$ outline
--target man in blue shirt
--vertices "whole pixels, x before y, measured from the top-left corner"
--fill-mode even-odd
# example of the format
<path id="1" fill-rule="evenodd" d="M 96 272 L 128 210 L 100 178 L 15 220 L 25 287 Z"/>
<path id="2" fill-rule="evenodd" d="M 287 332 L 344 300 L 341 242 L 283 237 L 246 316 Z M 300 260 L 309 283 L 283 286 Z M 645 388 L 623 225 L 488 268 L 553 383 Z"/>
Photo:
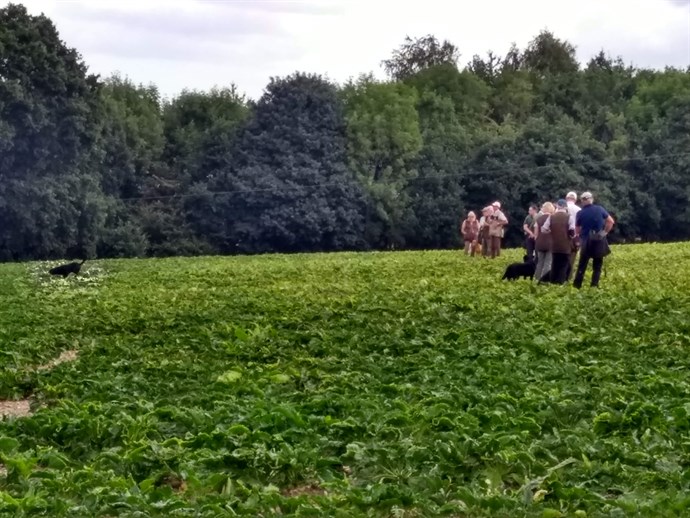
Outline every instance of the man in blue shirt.
<path id="1" fill-rule="evenodd" d="M 582 203 L 582 208 L 576 215 L 576 235 L 580 236 L 581 243 L 580 256 L 576 275 L 573 284 L 577 289 L 581 288 L 585 272 L 587 268 L 590 258 L 593 260 L 593 272 L 591 282 L 591 287 L 597 287 L 599 282 L 601 271 L 603 264 L 603 258 L 593 255 L 592 248 L 588 243 L 594 239 L 606 239 L 606 237 L 614 225 L 614 220 L 602 206 L 593 203 L 593 195 L 589 192 L 584 192 L 581 197 Z"/>

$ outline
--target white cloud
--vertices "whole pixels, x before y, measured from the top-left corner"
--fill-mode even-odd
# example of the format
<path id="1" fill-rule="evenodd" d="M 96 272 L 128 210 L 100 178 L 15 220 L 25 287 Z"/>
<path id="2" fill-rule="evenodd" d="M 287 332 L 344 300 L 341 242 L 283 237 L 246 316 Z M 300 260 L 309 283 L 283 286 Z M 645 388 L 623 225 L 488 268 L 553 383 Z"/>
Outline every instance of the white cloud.
<path id="1" fill-rule="evenodd" d="M 253 97 L 258 97 L 271 76 L 281 76 L 297 70 L 322 73 L 339 82 L 368 71 L 382 77 L 380 63 L 408 36 L 432 35 L 455 42 L 462 54 L 461 65 L 470 60 L 473 54 L 484 55 L 488 49 L 503 54 L 514 41 L 522 48 L 544 28 L 577 46 L 579 59 L 585 61 L 602 49 L 640 67 L 690 66 L 690 0 L 581 0 L 577 2 L 559 2 L 543 0 L 472 0 L 464 2 L 445 0 L 406 1 L 366 0 L 315 0 L 311 1 L 271 0 L 131 0 L 88 2 L 49 0 L 25 0 L 30 13 L 45 12 L 55 22 L 64 40 L 79 50 L 92 71 L 106 76 L 117 70 L 138 82 L 157 84 L 164 94 L 173 95 L 185 87 L 202 89 L 234 83 Z"/>

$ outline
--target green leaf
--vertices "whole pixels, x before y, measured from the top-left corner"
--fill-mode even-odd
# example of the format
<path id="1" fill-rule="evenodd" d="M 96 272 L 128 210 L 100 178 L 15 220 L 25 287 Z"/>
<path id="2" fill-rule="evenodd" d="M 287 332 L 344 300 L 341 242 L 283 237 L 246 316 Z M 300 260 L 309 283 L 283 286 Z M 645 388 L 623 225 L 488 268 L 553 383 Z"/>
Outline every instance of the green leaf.
<path id="1" fill-rule="evenodd" d="M 231 384 L 236 382 L 242 378 L 242 373 L 234 370 L 229 370 L 217 377 L 217 381 L 220 383 Z"/>
<path id="2" fill-rule="evenodd" d="M 20 444 L 18 440 L 10 437 L 0 437 L 0 453 L 7 454 L 12 454 L 18 449 Z"/>

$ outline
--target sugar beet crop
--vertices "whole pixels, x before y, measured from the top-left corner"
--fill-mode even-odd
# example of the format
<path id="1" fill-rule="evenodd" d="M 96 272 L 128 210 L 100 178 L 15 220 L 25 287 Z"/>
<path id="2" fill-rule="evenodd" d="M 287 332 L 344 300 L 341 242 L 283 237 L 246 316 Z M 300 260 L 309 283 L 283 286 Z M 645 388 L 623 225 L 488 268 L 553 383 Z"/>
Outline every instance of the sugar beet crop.
<path id="1" fill-rule="evenodd" d="M 0 401 L 30 402 L 32 414 L 0 419 L 0 512 L 10 516 L 570 516 L 681 515 L 690 503 L 690 392 L 689 313 L 690 244 L 615 247 L 599 290 L 500 282 L 503 267 L 519 255 L 513 250 L 497 261 L 472 260 L 456 252 L 431 252 L 104 261 L 86 262 L 82 278 L 54 279 L 44 275 L 50 265 L 37 263 L 0 266 Z"/>

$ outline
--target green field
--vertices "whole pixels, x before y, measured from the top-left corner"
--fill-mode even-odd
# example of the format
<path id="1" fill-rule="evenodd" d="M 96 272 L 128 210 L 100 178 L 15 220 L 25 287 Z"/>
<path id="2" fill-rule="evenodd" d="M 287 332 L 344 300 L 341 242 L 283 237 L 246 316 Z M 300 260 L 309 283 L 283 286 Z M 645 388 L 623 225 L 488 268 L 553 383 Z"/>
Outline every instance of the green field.
<path id="1" fill-rule="evenodd" d="M 0 400 L 30 398 L 34 415 L 0 420 L 0 514 L 11 516 L 469 516 L 686 516 L 690 501 L 690 244 L 615 246 L 599 290 L 500 282 L 505 264 L 522 256 L 516 249 L 497 260 L 470 259 L 457 252 L 430 252 L 87 261 L 82 278 L 48 279 L 46 263 L 0 265 Z M 37 370 L 66 351 L 77 351 L 77 359 Z"/>

